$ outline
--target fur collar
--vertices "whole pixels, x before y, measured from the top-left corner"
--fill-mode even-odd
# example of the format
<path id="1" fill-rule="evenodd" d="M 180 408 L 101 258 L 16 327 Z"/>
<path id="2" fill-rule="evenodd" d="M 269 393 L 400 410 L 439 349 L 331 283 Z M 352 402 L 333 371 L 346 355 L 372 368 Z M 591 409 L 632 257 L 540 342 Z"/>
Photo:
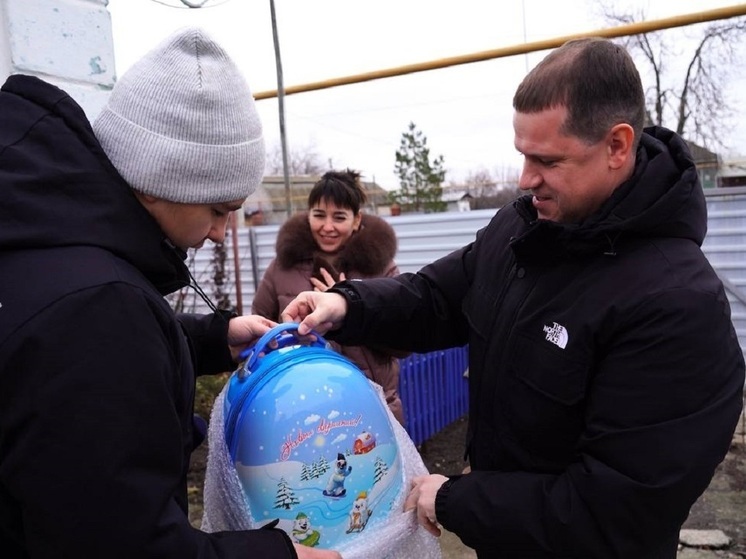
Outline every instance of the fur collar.
<path id="1" fill-rule="evenodd" d="M 351 272 L 357 272 L 363 276 L 370 277 L 383 275 L 394 260 L 397 248 L 397 240 L 393 228 L 383 219 L 374 215 L 362 214 L 361 227 L 351 237 L 337 254 L 335 259 L 337 272 L 343 272 L 347 275 Z M 329 271 L 335 269 L 328 264 L 329 256 L 319 250 L 313 238 L 307 217 L 308 213 L 304 212 L 293 216 L 284 223 L 279 231 L 276 243 L 277 260 L 282 268 L 291 268 L 299 263 L 313 261 L 315 270 L 323 264 Z"/>

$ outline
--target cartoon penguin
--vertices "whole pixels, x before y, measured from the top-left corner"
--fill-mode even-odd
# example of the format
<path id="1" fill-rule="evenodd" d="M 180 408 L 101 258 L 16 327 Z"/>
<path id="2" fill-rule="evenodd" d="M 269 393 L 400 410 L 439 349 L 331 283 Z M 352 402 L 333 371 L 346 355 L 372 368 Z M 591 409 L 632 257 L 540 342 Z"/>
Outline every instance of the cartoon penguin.
<path id="1" fill-rule="evenodd" d="M 346 490 L 344 487 L 345 478 L 349 475 L 352 470 L 352 466 L 349 466 L 345 457 L 342 453 L 338 453 L 337 460 L 336 459 L 334 470 L 329 479 L 326 489 L 322 490 L 325 496 L 336 497 L 341 497 L 346 494 Z"/>
<path id="2" fill-rule="evenodd" d="M 367 491 L 361 491 L 354 502 L 349 513 L 349 526 L 346 532 L 348 534 L 354 531 L 360 532 L 364 530 L 373 511 L 368 508 Z"/>
<path id="3" fill-rule="evenodd" d="M 310 521 L 307 515 L 303 512 L 299 512 L 295 519 L 292 534 L 292 538 L 295 542 L 308 547 L 314 547 L 319 544 L 320 534 L 317 530 L 312 530 Z"/>

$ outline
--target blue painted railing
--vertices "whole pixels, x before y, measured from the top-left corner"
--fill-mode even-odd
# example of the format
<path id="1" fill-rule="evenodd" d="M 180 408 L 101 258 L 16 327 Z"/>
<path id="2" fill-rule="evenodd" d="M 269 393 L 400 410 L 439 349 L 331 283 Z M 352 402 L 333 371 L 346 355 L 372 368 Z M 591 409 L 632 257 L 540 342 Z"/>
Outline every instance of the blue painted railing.
<path id="1" fill-rule="evenodd" d="M 468 346 L 436 351 L 424 354 L 413 354 L 400 360 L 400 393 L 406 417 L 406 430 L 417 446 L 454 421 L 464 416 L 468 410 L 468 379 L 463 375 L 468 366 Z"/>

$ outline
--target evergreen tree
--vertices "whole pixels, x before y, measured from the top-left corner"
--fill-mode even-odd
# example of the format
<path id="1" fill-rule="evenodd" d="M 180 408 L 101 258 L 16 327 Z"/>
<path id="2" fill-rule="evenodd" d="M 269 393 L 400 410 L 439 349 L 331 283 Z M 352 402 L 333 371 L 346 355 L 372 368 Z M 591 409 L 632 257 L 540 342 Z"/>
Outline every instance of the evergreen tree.
<path id="1" fill-rule="evenodd" d="M 274 504 L 274 508 L 283 508 L 288 510 L 292 508 L 293 505 L 299 504 L 300 501 L 296 498 L 292 489 L 288 486 L 287 481 L 283 478 L 281 478 L 278 484 L 278 488 Z"/>
<path id="2" fill-rule="evenodd" d="M 312 465 L 311 472 L 310 474 L 312 478 L 316 478 L 320 477 L 323 473 L 323 471 L 320 460 L 316 460 Z"/>
<path id="3" fill-rule="evenodd" d="M 383 461 L 380 456 L 376 458 L 374 465 L 374 484 L 379 482 L 388 472 L 388 467 L 384 461 Z"/>
<path id="4" fill-rule="evenodd" d="M 311 474 L 307 465 L 307 464 L 303 463 L 301 473 L 300 480 L 303 481 L 307 481 L 311 478 Z"/>
<path id="5" fill-rule="evenodd" d="M 402 133 L 400 148 L 396 152 L 396 160 L 395 171 L 399 179 L 400 189 L 389 194 L 392 202 L 399 204 L 403 211 L 423 212 L 427 213 L 445 211 L 446 203 L 442 201 L 442 183 L 445 178 L 446 172 L 443 167 L 444 159 L 441 154 L 431 161 L 427 140 L 423 133 L 417 129 L 414 123 L 410 122 L 407 132 Z"/>

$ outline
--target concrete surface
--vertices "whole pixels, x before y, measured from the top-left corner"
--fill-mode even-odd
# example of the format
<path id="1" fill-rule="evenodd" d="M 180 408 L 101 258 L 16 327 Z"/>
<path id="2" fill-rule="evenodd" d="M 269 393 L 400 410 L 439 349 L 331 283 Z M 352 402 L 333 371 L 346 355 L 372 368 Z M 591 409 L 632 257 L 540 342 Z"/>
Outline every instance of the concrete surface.
<path id="1" fill-rule="evenodd" d="M 477 556 L 473 549 L 466 547 L 456 535 L 448 531 L 444 530 L 439 540 L 443 559 L 476 559 Z"/>
<path id="2" fill-rule="evenodd" d="M 443 530 L 440 540 L 442 559 L 476 559 L 477 555 L 472 549 L 465 546 L 456 535 L 450 532 Z M 682 547 L 677 554 L 677 559 L 740 559 L 741 555 L 731 553 L 726 550 L 709 549 L 689 547 Z M 714 543 L 719 546 L 723 544 L 722 539 L 727 537 L 718 530 L 687 530 L 684 539 L 704 545 Z M 712 537 L 717 540 L 711 542 Z M 721 538 L 717 533 L 723 534 Z"/>

